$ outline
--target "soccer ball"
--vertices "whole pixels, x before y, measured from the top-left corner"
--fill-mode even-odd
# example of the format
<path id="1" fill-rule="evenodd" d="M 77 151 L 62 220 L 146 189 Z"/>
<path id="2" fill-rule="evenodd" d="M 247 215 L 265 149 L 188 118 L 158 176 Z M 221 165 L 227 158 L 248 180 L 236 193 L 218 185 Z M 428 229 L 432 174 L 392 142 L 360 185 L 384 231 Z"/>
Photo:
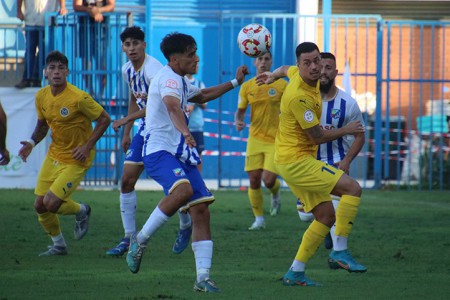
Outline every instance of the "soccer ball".
<path id="1" fill-rule="evenodd" d="M 238 45 L 241 52 L 246 55 L 253 58 L 258 57 L 263 55 L 269 51 L 271 46 L 272 40 L 270 31 L 261 24 L 253 23 L 248 25 L 247 25 L 241 29 L 238 35 L 237 40 Z"/>

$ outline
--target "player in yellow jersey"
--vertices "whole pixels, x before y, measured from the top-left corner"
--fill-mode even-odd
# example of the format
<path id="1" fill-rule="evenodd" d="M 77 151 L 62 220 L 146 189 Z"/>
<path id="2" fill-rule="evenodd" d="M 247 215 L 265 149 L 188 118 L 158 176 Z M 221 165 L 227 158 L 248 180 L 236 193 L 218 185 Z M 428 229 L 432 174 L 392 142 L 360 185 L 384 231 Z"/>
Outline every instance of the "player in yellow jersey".
<path id="1" fill-rule="evenodd" d="M 336 221 L 336 235 L 347 237 L 350 232 L 357 213 L 361 195 L 361 188 L 357 182 L 342 171 L 316 159 L 318 145 L 338 138 L 348 134 L 356 134 L 364 131 L 364 126 L 358 121 L 354 121 L 343 127 L 333 130 L 324 131 L 320 126 L 322 104 L 319 87 L 319 80 L 322 66 L 320 52 L 316 44 L 309 42 L 304 42 L 296 47 L 296 66 L 283 66 L 272 72 L 266 72 L 257 76 L 257 84 L 270 83 L 281 77 L 288 76 L 290 81 L 282 97 L 280 109 L 280 122 L 275 141 L 275 162 L 277 170 L 284 179 L 292 191 L 303 203 L 305 212 L 311 211 L 315 218 L 304 234 L 296 256 L 289 270 L 283 277 L 283 284 L 290 286 L 316 286 L 320 284 L 309 279 L 305 276 L 305 265 L 314 254 Z M 357 272 L 360 266 L 351 256 L 348 250 L 331 252 L 330 257 L 348 269 L 352 269 Z M 341 201 L 335 215 L 330 194 L 341 196 Z"/>
<path id="2" fill-rule="evenodd" d="M 82 239 L 87 232 L 91 209 L 89 205 L 76 203 L 72 198 L 72 194 L 76 189 L 91 165 L 95 155 L 95 145 L 110 124 L 110 117 L 98 103 L 94 101 L 90 95 L 67 82 L 68 71 L 68 61 L 65 55 L 57 51 L 52 51 L 46 58 L 46 66 L 43 72 L 49 81 L 49 85 L 39 90 L 36 95 L 37 124 L 30 139 L 21 142 L 22 147 L 19 151 L 19 155 L 25 163 L 33 148 L 33 147 L 45 138 L 50 128 L 52 141 L 40 171 L 35 190 L 36 198 L 34 206 L 38 215 L 38 219 L 44 229 L 51 237 L 53 244 L 38 256 L 67 255 L 67 246 L 61 230 L 58 215 L 75 215 L 76 222 L 74 236 L 76 240 Z M 96 127 L 92 129 L 92 121 L 96 121 Z"/>
<path id="3" fill-rule="evenodd" d="M 246 151 L 245 171 L 248 173 L 250 184 L 248 191 L 248 195 L 255 219 L 249 230 L 257 230 L 264 229 L 265 225 L 263 205 L 263 193 L 261 189 L 261 179 L 271 193 L 271 205 L 270 214 L 274 216 L 279 213 L 280 205 L 280 182 L 277 178 L 274 162 L 273 161 L 275 137 L 279 121 L 279 110 L 281 98 L 287 84 L 286 80 L 280 79 L 268 85 L 259 86 L 254 77 L 243 84 L 240 89 L 239 96 L 238 109 L 235 114 L 235 122 L 236 128 L 239 132 L 244 129 L 246 125 L 244 121 L 244 117 L 248 106 L 250 105 L 251 109 L 249 136 Z M 270 70 L 272 65 L 272 54 L 269 52 L 253 60 L 256 68 L 257 75 Z"/>

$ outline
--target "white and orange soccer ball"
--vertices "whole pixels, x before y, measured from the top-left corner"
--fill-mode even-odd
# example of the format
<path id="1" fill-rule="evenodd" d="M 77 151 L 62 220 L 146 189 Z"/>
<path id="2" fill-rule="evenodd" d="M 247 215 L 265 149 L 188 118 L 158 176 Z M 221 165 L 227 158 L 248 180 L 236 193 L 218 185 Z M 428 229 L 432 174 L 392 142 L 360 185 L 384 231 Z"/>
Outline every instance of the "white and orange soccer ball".
<path id="1" fill-rule="evenodd" d="M 238 45 L 241 52 L 246 55 L 253 58 L 258 57 L 263 55 L 269 51 L 272 43 L 271 33 L 267 28 L 260 24 L 253 23 L 243 27 L 240 31 L 238 35 L 237 40 Z"/>

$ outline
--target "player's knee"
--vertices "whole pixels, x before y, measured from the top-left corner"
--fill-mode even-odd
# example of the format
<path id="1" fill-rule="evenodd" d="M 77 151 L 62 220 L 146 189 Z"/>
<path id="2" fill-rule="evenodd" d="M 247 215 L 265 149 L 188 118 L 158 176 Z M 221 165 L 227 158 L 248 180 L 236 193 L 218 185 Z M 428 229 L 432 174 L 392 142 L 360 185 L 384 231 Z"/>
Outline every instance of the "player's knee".
<path id="1" fill-rule="evenodd" d="M 34 205 L 35 211 L 39 214 L 41 214 L 47 212 L 47 210 L 44 205 L 43 201 L 44 197 L 40 196 L 36 197 Z"/>
<path id="2" fill-rule="evenodd" d="M 362 189 L 359 183 L 355 180 L 354 180 L 352 185 L 350 195 L 354 196 L 359 197 L 362 195 Z"/>
<path id="3" fill-rule="evenodd" d="M 122 176 L 121 185 L 121 192 L 124 193 L 128 193 L 134 190 L 135 185 L 137 181 L 137 178 L 133 176 L 124 176 L 126 175 Z"/>

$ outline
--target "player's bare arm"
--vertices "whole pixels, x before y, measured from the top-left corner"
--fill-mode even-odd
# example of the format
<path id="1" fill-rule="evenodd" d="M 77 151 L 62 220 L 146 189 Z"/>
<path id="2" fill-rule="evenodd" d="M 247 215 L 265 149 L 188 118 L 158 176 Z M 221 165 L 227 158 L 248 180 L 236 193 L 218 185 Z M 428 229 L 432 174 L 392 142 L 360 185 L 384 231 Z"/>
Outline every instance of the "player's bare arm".
<path id="1" fill-rule="evenodd" d="M 236 129 L 237 131 L 241 131 L 245 128 L 246 124 L 245 125 L 244 119 L 246 111 L 246 109 L 238 108 L 238 109 L 235 114 L 235 123 Z"/>
<path id="2" fill-rule="evenodd" d="M 365 131 L 364 127 L 360 121 L 354 121 L 343 127 L 333 130 L 323 130 L 318 124 L 312 127 L 304 130 L 305 132 L 313 143 L 317 145 L 332 141 L 345 135 L 349 134 L 354 135 L 360 133 L 364 133 Z"/>
<path id="3" fill-rule="evenodd" d="M 38 119 L 33 133 L 31 137 L 32 141 L 36 144 L 35 145 L 31 145 L 30 141 L 21 141 L 22 146 L 18 154 L 21 159 L 22 159 L 25 163 L 27 158 L 30 154 L 34 146 L 36 145 L 45 138 L 49 130 L 49 127 L 47 123 L 44 119 L 40 120 Z"/>
<path id="4" fill-rule="evenodd" d="M 212 87 L 206 88 L 201 90 L 201 93 L 189 99 L 189 102 L 198 103 L 205 103 L 215 99 L 219 97 L 229 91 L 233 89 L 234 87 L 231 81 L 229 81 Z M 248 67 L 244 65 L 237 68 L 235 80 L 236 79 L 239 85 L 243 83 L 246 75 L 248 74 Z"/>
<path id="5" fill-rule="evenodd" d="M 163 99 L 167 109 L 170 117 L 176 129 L 182 134 L 185 139 L 185 143 L 191 148 L 195 147 L 196 143 L 192 135 L 189 130 L 186 122 L 184 113 L 180 107 L 180 99 L 172 96 L 165 96 Z"/>
<path id="6" fill-rule="evenodd" d="M 82 162 L 84 162 L 89 156 L 91 151 L 94 147 L 96 143 L 101 137 L 104 133 L 110 124 L 111 120 L 109 115 L 103 110 L 99 117 L 96 121 L 96 125 L 89 140 L 83 145 L 74 148 L 72 152 L 72 157 Z"/>
<path id="7" fill-rule="evenodd" d="M 268 71 L 257 75 L 256 78 L 256 83 L 259 85 L 272 83 L 281 78 L 287 76 L 288 70 L 291 66 L 281 66 L 273 71 L 273 72 Z"/>
<path id="8" fill-rule="evenodd" d="M 365 137 L 364 133 L 356 133 L 358 134 L 354 134 L 355 139 L 352 145 L 343 159 L 337 164 L 338 168 L 342 170 L 348 174 L 349 172 L 350 165 L 353 160 L 358 154 L 361 150 L 365 142 Z"/>

